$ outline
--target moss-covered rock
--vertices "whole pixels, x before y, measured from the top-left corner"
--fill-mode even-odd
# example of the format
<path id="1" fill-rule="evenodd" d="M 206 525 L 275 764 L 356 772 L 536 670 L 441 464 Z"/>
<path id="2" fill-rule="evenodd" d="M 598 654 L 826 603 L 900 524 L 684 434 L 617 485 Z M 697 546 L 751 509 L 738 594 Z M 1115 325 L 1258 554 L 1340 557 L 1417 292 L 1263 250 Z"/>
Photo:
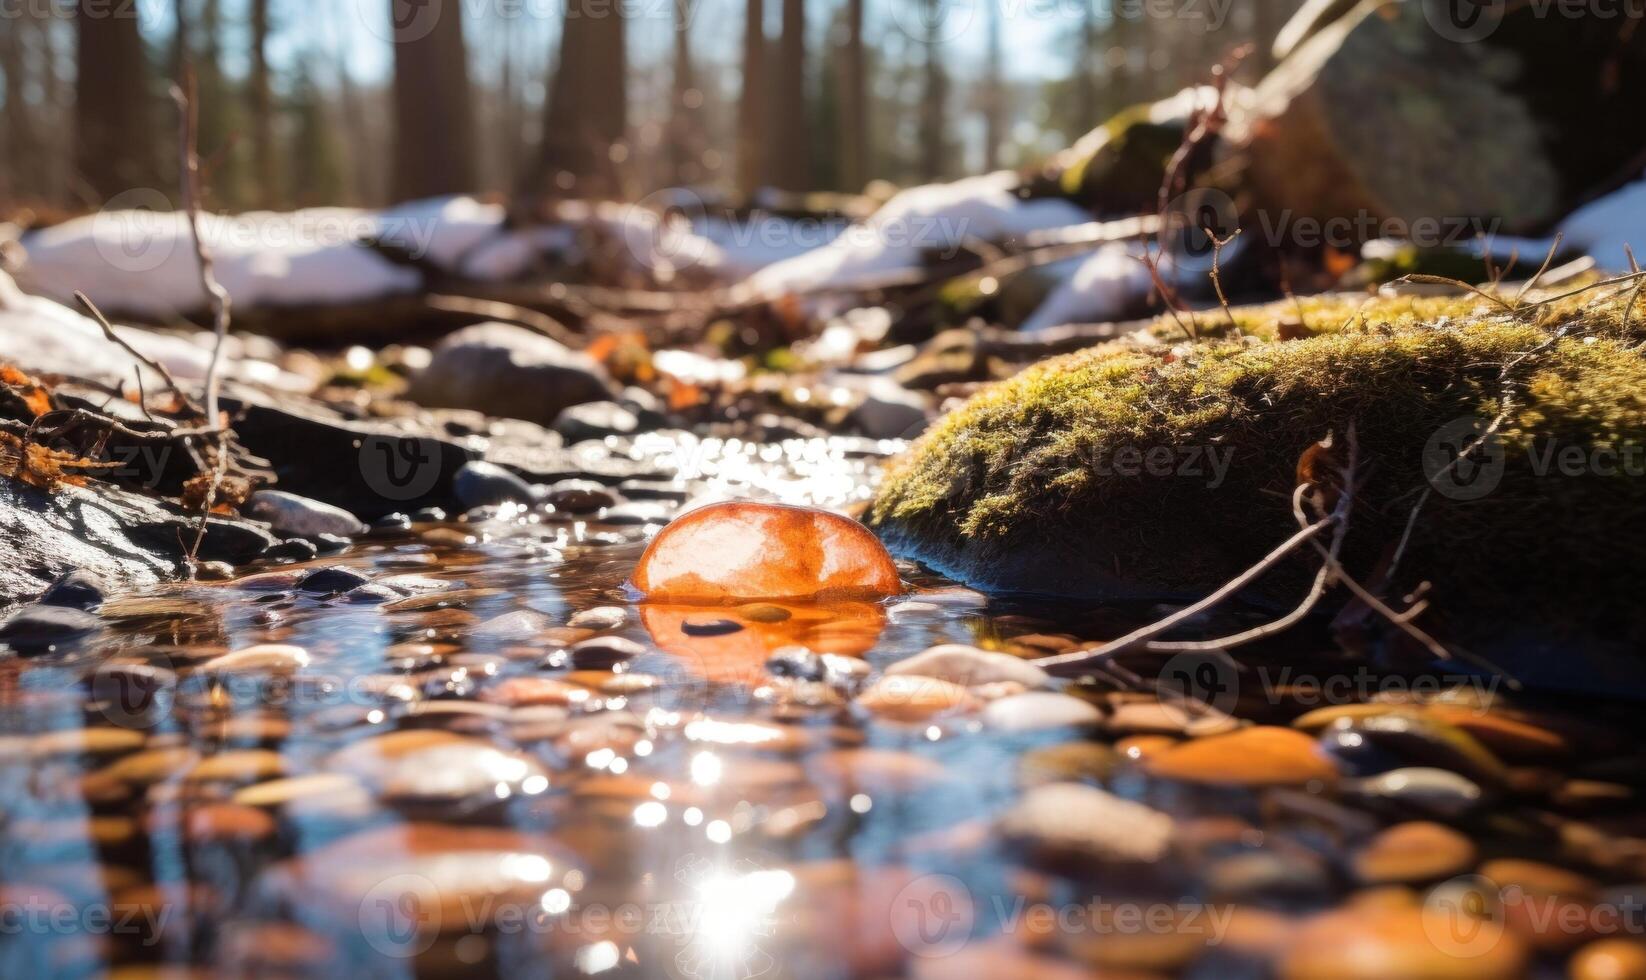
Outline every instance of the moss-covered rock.
<path id="1" fill-rule="evenodd" d="M 1400 540 L 1412 510 L 1435 477 L 1398 570 L 1398 587 L 1431 581 L 1437 618 L 1453 637 L 1471 643 L 1584 634 L 1632 644 L 1646 636 L 1632 571 L 1646 562 L 1646 360 L 1637 348 L 1640 330 L 1622 317 L 1626 295 L 1610 287 L 1511 313 L 1478 296 L 1383 299 L 1338 296 L 1235 310 L 1244 336 L 1172 344 L 1177 327 L 1163 321 L 1146 340 L 1108 345 L 1043 363 L 986 390 L 937 423 L 888 473 L 869 520 L 893 549 L 987 591 L 1101 599 L 1183 599 L 1202 595 L 1245 569 L 1297 529 L 1291 505 L 1301 454 L 1323 436 L 1356 427 L 1362 472 L 1345 550 L 1348 567 L 1367 578 Z M 1279 608 L 1297 602 L 1319 562 L 1301 555 L 1265 578 L 1246 598 Z M 1516 395 L 1482 466 L 1436 472 L 1501 405 L 1507 375 Z"/>

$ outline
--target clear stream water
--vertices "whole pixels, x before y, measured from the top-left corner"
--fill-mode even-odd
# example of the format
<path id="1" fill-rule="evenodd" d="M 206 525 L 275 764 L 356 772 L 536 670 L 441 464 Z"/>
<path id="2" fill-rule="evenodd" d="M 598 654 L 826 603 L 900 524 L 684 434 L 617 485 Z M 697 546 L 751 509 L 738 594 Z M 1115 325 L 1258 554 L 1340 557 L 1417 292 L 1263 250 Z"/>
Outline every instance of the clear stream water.
<path id="1" fill-rule="evenodd" d="M 785 638 L 858 645 L 871 672 L 939 643 L 962 642 L 1029 656 L 1117 635 L 1150 611 L 998 603 L 907 566 L 908 594 L 868 610 L 743 610 L 713 615 L 640 608 L 624 583 L 656 526 L 512 511 L 487 521 L 430 523 L 370 535 L 347 552 L 247 582 L 177 584 L 113 599 L 106 633 L 84 649 L 0 664 L 0 976 L 491 976 L 852 977 L 1353 975 L 1353 955 L 1312 974 L 1291 944 L 1310 915 L 1339 906 L 1432 909 L 1448 895 L 1486 895 L 1480 920 L 1511 933 L 1483 952 L 1428 938 L 1408 964 L 1484 970 L 1553 972 L 1606 928 L 1533 929 L 1473 877 L 1494 857 L 1536 860 L 1523 879 L 1587 910 L 1622 906 L 1646 849 L 1630 847 L 1643 817 L 1627 713 L 1592 705 L 1489 702 L 1465 678 L 1369 672 L 1316 637 L 1255 654 L 1244 673 L 1208 660 L 1188 675 L 1237 719 L 1281 727 L 1320 706 L 1445 695 L 1491 721 L 1472 722 L 1497 754 L 1486 801 L 1344 784 L 1233 786 L 1149 776 L 1142 762 L 1184 735 L 1113 710 L 1156 701 L 1110 677 L 1068 688 L 1111 714 L 1106 726 L 1001 732 L 967 710 L 908 720 L 868 711 L 850 699 L 866 678 L 800 681 L 765 663 Z M 870 493 L 876 454 L 821 440 L 768 446 L 715 442 L 668 446 L 681 499 L 750 496 L 844 508 Z M 1040 807 L 1038 821 L 1000 823 L 1036 785 L 1078 781 L 1153 808 L 1173 825 L 1168 849 L 1140 857 L 1125 814 Z M 1335 748 L 1357 774 L 1416 768 L 1467 769 L 1472 757 L 1431 732 Z M 1458 828 L 1473 854 L 1455 855 L 1452 840 L 1419 842 L 1369 865 L 1367 847 L 1385 827 L 1430 817 Z M 586 636 L 623 637 L 642 649 L 614 671 L 565 664 L 563 650 Z M 309 662 L 231 672 L 201 668 L 222 654 L 264 644 L 301 647 Z M 328 596 L 295 589 L 300 573 L 332 565 L 358 572 L 389 591 Z M 571 616 L 601 606 L 624 612 L 616 629 L 568 631 Z M 1498 715 L 1533 732 L 1493 733 Z M 1310 683 L 1337 678 L 1336 694 Z"/>

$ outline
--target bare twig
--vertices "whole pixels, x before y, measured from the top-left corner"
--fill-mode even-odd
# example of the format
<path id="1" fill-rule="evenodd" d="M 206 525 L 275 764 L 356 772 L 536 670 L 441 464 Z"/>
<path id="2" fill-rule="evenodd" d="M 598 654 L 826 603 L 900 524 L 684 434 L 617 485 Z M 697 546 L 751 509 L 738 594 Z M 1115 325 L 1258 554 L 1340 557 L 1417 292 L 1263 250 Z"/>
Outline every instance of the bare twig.
<path id="1" fill-rule="evenodd" d="M 581 347 L 587 342 L 587 338 L 572 331 L 553 317 L 533 309 L 500 301 L 448 295 L 431 295 L 425 298 L 428 306 L 439 311 L 478 316 L 519 325 L 565 345 L 575 348 Z"/>
<path id="2" fill-rule="evenodd" d="M 123 349 L 142 365 L 154 371 L 185 406 L 193 406 L 192 402 L 182 390 L 167 368 L 157 360 L 143 354 L 117 334 L 108 320 L 96 305 L 82 291 L 75 291 L 74 297 L 93 319 L 98 323 L 107 339 Z M 138 371 L 138 383 L 141 397 L 142 384 L 141 367 Z M 207 419 L 208 426 L 215 425 L 215 421 Z"/>
<path id="3" fill-rule="evenodd" d="M 1238 228 L 1225 238 L 1220 239 L 1212 228 L 1209 226 L 1203 229 L 1214 245 L 1213 262 L 1210 276 L 1220 303 L 1228 319 L 1230 328 L 1237 335 L 1242 333 L 1233 315 L 1231 307 L 1222 285 L 1220 265 L 1222 249 L 1239 237 L 1243 230 Z"/>
<path id="4" fill-rule="evenodd" d="M 1328 516 L 1301 529 L 1255 564 L 1201 600 L 1131 633 L 1096 648 L 1035 660 L 1036 665 L 1046 669 L 1084 669 L 1116 654 L 1148 642 L 1192 618 L 1227 601 L 1320 534 L 1336 525 L 1336 516 Z"/>
<path id="5" fill-rule="evenodd" d="M 230 296 L 216 279 L 212 256 L 204 241 L 202 230 L 200 175 L 201 168 L 196 137 L 198 114 L 195 79 L 193 68 L 185 64 L 180 85 L 172 87 L 172 97 L 180 112 L 180 170 L 183 206 L 187 213 L 202 288 L 212 314 L 215 342 L 204 380 L 204 401 L 208 424 L 214 427 L 219 424 L 218 401 L 219 371 L 230 321 Z"/>
<path id="6" fill-rule="evenodd" d="M 210 478 L 202 500 L 200 521 L 193 541 L 185 557 L 190 579 L 194 578 L 198 567 L 198 555 L 206 535 L 212 510 L 229 463 L 229 440 L 222 430 L 218 402 L 219 371 L 230 322 L 230 297 L 215 277 L 213 258 L 202 236 L 201 211 L 200 162 L 197 141 L 198 108 L 194 73 L 190 65 L 184 64 L 180 85 L 172 87 L 172 95 L 180 114 L 180 176 L 182 200 L 188 217 L 201 284 L 212 313 L 215 341 L 204 379 L 205 423 L 214 434 Z"/>
<path id="7" fill-rule="evenodd" d="M 1512 300 L 1512 304 L 1517 308 L 1527 292 L 1531 290 L 1548 270 L 1554 259 L 1563 241 L 1563 235 L 1557 232 L 1543 262 L 1538 271 L 1521 286 Z"/>

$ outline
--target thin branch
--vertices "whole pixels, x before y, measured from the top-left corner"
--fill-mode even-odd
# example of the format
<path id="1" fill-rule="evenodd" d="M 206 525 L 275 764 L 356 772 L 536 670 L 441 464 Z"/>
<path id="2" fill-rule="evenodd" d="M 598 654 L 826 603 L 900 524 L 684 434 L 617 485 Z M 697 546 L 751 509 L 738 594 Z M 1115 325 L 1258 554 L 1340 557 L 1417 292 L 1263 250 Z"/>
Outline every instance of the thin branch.
<path id="1" fill-rule="evenodd" d="M 500 301 L 448 295 L 428 295 L 425 301 L 430 308 L 446 312 L 478 316 L 519 325 L 570 347 L 579 348 L 585 345 L 588 338 L 574 332 L 551 316 L 530 308 Z"/>
<path id="2" fill-rule="evenodd" d="M 1522 285 L 1511 302 L 1517 308 L 1527 292 L 1532 289 L 1548 270 L 1554 259 L 1563 241 L 1563 234 L 1557 232 L 1543 263 L 1537 272 Z"/>
<path id="3" fill-rule="evenodd" d="M 1222 285 L 1220 265 L 1222 249 L 1239 237 L 1243 230 L 1238 228 L 1225 238 L 1220 239 L 1209 225 L 1204 230 L 1214 245 L 1213 262 L 1210 276 L 1220 303 L 1228 319 L 1231 330 L 1237 335 L 1243 334 L 1233 315 L 1231 307 Z"/>
<path id="4" fill-rule="evenodd" d="M 202 288 L 212 314 L 215 341 L 204 379 L 204 401 L 208 424 L 214 427 L 219 423 L 218 403 L 219 371 L 230 322 L 230 296 L 216 279 L 213 259 L 202 235 L 200 189 L 200 163 L 196 137 L 198 114 L 195 79 L 192 67 L 185 65 L 180 85 L 172 87 L 172 97 L 180 112 L 180 168 L 183 207 L 187 214 Z"/>
<path id="5" fill-rule="evenodd" d="M 98 323 L 107 339 L 123 349 L 142 365 L 154 371 L 186 407 L 193 403 L 182 390 L 167 368 L 157 360 L 143 354 L 116 333 L 110 322 L 88 296 L 80 291 L 75 291 L 74 297 L 92 318 Z M 142 384 L 141 367 L 138 371 L 138 383 L 141 397 Z M 211 420 L 207 419 L 209 425 L 216 424 Z"/>

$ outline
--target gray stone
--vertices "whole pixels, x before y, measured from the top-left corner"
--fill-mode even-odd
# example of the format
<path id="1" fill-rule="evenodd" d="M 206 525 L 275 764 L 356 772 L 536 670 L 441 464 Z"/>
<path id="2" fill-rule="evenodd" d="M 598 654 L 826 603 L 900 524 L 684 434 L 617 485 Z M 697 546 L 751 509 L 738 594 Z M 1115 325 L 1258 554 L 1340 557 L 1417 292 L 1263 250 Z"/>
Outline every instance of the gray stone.
<path id="1" fill-rule="evenodd" d="M 493 322 L 468 327 L 449 336 L 434 349 L 431 363 L 414 377 L 406 396 L 416 402 L 433 407 L 463 408 L 550 425 L 567 406 L 610 398 L 611 388 L 605 370 L 590 357 L 522 327 Z"/>
<path id="2" fill-rule="evenodd" d="M 248 516 L 269 523 L 276 532 L 283 535 L 314 538 L 324 535 L 334 535 L 347 538 L 365 533 L 367 526 L 351 513 L 341 508 L 292 493 L 278 490 L 260 490 L 253 494 L 247 510 Z"/>
<path id="3" fill-rule="evenodd" d="M 534 499 L 532 487 L 524 480 L 500 466 L 482 460 L 465 464 L 454 476 L 453 491 L 461 505 L 467 509 L 511 502 L 528 503 Z"/>
<path id="4" fill-rule="evenodd" d="M 616 402 L 608 401 L 599 401 L 570 406 L 561 412 L 554 422 L 553 429 L 569 443 L 602 439 L 609 435 L 628 436 L 640 431 L 640 423 L 635 414 Z"/>
<path id="5" fill-rule="evenodd" d="M 20 652 L 30 653 L 43 652 L 57 646 L 73 643 L 97 631 L 101 625 L 99 618 L 90 612 L 66 606 L 31 605 L 18 610 L 0 624 L 0 642 Z"/>
<path id="6" fill-rule="evenodd" d="M 58 577 L 39 600 L 41 605 L 60 606 L 90 611 L 100 606 L 106 598 L 107 586 L 93 573 L 85 569 L 75 568 Z"/>
<path id="7" fill-rule="evenodd" d="M 147 586 L 182 574 L 185 543 L 193 543 L 199 517 L 137 495 L 103 485 L 80 487 L 65 485 L 50 493 L 16 481 L 0 480 L 0 566 L 0 608 L 39 597 L 56 578 L 75 569 L 83 570 L 113 587 Z M 235 518 L 211 517 L 200 553 L 202 560 L 243 563 L 264 553 L 276 540 L 258 526 Z"/>
<path id="8" fill-rule="evenodd" d="M 996 730 L 1010 732 L 1028 732 L 1067 727 L 1094 727 L 1101 723 L 1103 716 L 1100 710 L 1090 703 L 1069 695 L 1043 691 L 1032 691 L 997 699 L 988 703 L 983 710 L 982 719 L 987 726 Z"/>

